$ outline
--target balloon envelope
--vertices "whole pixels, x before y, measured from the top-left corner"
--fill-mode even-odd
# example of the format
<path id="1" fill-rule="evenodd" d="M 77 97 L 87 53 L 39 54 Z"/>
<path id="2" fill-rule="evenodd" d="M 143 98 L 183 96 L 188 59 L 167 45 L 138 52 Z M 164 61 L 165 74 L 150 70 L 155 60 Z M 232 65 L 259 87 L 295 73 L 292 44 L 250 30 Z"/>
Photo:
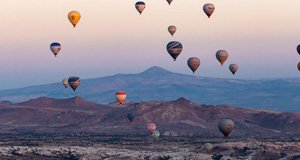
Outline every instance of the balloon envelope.
<path id="1" fill-rule="evenodd" d="M 117 101 L 121 104 L 125 101 L 126 97 L 126 93 L 122 91 L 120 91 L 116 93 L 115 96 Z"/>
<path id="2" fill-rule="evenodd" d="M 193 72 L 194 74 L 195 72 L 200 65 L 200 61 L 199 58 L 195 57 L 192 57 L 188 59 L 187 63 L 189 67 Z"/>
<path id="3" fill-rule="evenodd" d="M 232 119 L 227 118 L 224 118 L 220 119 L 220 120 L 218 124 L 218 127 L 221 132 L 222 132 L 225 137 L 226 138 L 230 133 L 233 129 L 234 127 L 234 123 Z"/>
<path id="4" fill-rule="evenodd" d="M 80 84 L 80 78 L 78 77 L 72 76 L 68 78 L 68 82 L 70 86 L 73 90 L 74 92 L 76 89 Z"/>
<path id="5" fill-rule="evenodd" d="M 238 65 L 236 64 L 231 64 L 229 67 L 229 68 L 233 75 L 235 74 L 238 69 Z"/>
<path id="6" fill-rule="evenodd" d="M 156 125 L 153 123 L 149 123 L 147 126 L 148 131 L 152 134 L 155 130 L 156 129 Z"/>
<path id="7" fill-rule="evenodd" d="M 131 112 L 132 113 L 128 113 L 127 116 L 127 117 L 130 121 L 131 123 L 135 117 L 135 114 Z"/>
<path id="8" fill-rule="evenodd" d="M 73 27 L 76 27 L 76 25 L 79 21 L 81 17 L 80 13 L 77 11 L 71 11 L 70 13 L 69 11 L 68 18 L 71 23 L 72 23 Z"/>
<path id="9" fill-rule="evenodd" d="M 62 80 L 62 83 L 65 88 L 67 88 L 69 84 L 68 82 L 68 78 L 66 78 Z"/>
<path id="10" fill-rule="evenodd" d="M 157 131 L 154 131 L 151 136 L 155 139 L 157 139 L 160 135 L 161 134 Z"/>
<path id="11" fill-rule="evenodd" d="M 208 153 L 213 147 L 214 146 L 210 143 L 206 143 L 204 144 L 204 148 Z"/>
<path id="12" fill-rule="evenodd" d="M 167 0 L 167 1 L 169 4 L 170 5 L 173 0 Z"/>
<path id="13" fill-rule="evenodd" d="M 213 13 L 215 9 L 215 6 L 213 4 L 209 3 L 208 3 L 203 6 L 203 10 L 208 17 L 209 19 L 210 17 Z"/>
<path id="14" fill-rule="evenodd" d="M 181 43 L 176 41 L 172 41 L 168 43 L 167 46 L 167 50 L 170 55 L 171 55 L 175 62 L 176 59 L 182 51 L 183 47 Z"/>
<path id="15" fill-rule="evenodd" d="M 138 12 L 141 14 L 145 8 L 145 3 L 141 1 L 140 1 L 136 3 L 135 6 Z"/>
<path id="16" fill-rule="evenodd" d="M 297 65 L 298 70 L 300 71 L 300 61 Z"/>
<path id="17" fill-rule="evenodd" d="M 172 25 L 168 27 L 168 29 L 169 33 L 173 36 L 177 29 L 176 26 Z"/>
<path id="18" fill-rule="evenodd" d="M 223 67 L 224 62 L 227 60 L 228 56 L 228 52 L 225 50 L 219 50 L 218 52 L 217 50 L 216 57 Z"/>
<path id="19" fill-rule="evenodd" d="M 299 55 L 300 53 L 300 43 L 297 47 L 297 51 Z"/>
<path id="20" fill-rule="evenodd" d="M 57 42 L 54 42 L 50 45 L 50 49 L 56 57 L 57 53 L 58 54 L 61 49 L 61 45 Z"/>

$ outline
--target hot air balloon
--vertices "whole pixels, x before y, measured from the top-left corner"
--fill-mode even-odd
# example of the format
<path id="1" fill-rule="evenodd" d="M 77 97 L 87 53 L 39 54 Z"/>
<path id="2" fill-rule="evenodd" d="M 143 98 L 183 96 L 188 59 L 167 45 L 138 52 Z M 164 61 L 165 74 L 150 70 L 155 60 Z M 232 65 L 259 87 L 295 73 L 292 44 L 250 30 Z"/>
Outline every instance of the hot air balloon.
<path id="1" fill-rule="evenodd" d="M 132 113 L 128 113 L 127 116 L 127 117 L 130 121 L 131 123 L 135 117 L 135 114 L 131 112 Z"/>
<path id="2" fill-rule="evenodd" d="M 227 137 L 234 128 L 234 123 L 232 119 L 227 118 L 224 118 L 220 119 L 220 120 L 218 124 L 218 127 L 220 131 L 224 134 L 225 138 Z"/>
<path id="3" fill-rule="evenodd" d="M 299 55 L 300 53 L 300 43 L 297 47 L 297 51 Z"/>
<path id="4" fill-rule="evenodd" d="M 69 11 L 68 17 L 69 21 L 73 24 L 74 27 L 76 27 L 76 25 L 79 21 L 81 17 L 80 13 L 77 11 L 71 11 L 70 13 Z"/>
<path id="5" fill-rule="evenodd" d="M 68 78 L 66 78 L 62 80 L 62 83 L 65 88 L 67 88 L 69 84 L 68 82 Z"/>
<path id="6" fill-rule="evenodd" d="M 183 47 L 181 43 L 176 41 L 172 41 L 168 43 L 167 46 L 167 50 L 170 55 L 171 55 L 175 62 L 176 60 L 176 59 L 182 51 Z"/>
<path id="7" fill-rule="evenodd" d="M 50 46 L 51 51 L 52 51 L 55 56 L 56 58 L 56 56 L 59 52 L 61 49 L 61 45 L 59 43 L 55 42 L 53 42 Z"/>
<path id="8" fill-rule="evenodd" d="M 176 26 L 172 25 L 168 27 L 168 29 L 169 33 L 173 36 L 177 29 Z"/>
<path id="9" fill-rule="evenodd" d="M 300 72 L 300 61 L 297 66 L 297 67 Z"/>
<path id="10" fill-rule="evenodd" d="M 205 143 L 204 145 L 204 149 L 208 152 L 210 152 L 213 147 L 214 146 L 210 143 Z"/>
<path id="11" fill-rule="evenodd" d="M 235 73 L 238 69 L 238 65 L 236 64 L 231 64 L 229 67 L 229 68 L 233 75 L 235 74 Z"/>
<path id="12" fill-rule="evenodd" d="M 136 3 L 135 6 L 137 10 L 140 14 L 140 16 L 145 8 L 145 3 L 141 1 L 140 1 Z"/>
<path id="13" fill-rule="evenodd" d="M 213 4 L 209 3 L 208 3 L 203 6 L 203 10 L 206 14 L 208 17 L 209 19 L 210 17 L 213 13 L 215 9 L 215 6 Z"/>
<path id="14" fill-rule="evenodd" d="M 68 78 L 68 82 L 70 86 L 73 90 L 74 92 L 76 89 L 80 84 L 80 78 L 78 77 L 72 76 Z"/>
<path id="15" fill-rule="evenodd" d="M 126 93 L 122 91 L 120 91 L 116 93 L 115 96 L 117 101 L 121 104 L 123 103 L 126 98 Z"/>
<path id="16" fill-rule="evenodd" d="M 228 52 L 224 50 L 219 50 L 218 52 L 217 50 L 216 57 L 223 67 L 223 65 L 224 63 L 228 57 Z"/>
<path id="17" fill-rule="evenodd" d="M 200 61 L 199 58 L 195 57 L 192 57 L 188 59 L 187 63 L 189 67 L 193 72 L 194 75 L 195 73 L 195 72 L 200 65 Z"/>
<path id="18" fill-rule="evenodd" d="M 152 134 L 151 136 L 155 139 L 157 139 L 160 135 L 160 133 L 159 132 L 155 130 Z"/>
<path id="19" fill-rule="evenodd" d="M 169 4 L 170 5 L 173 0 L 167 0 L 167 1 Z"/>
<path id="20" fill-rule="evenodd" d="M 147 128 L 151 135 L 155 130 L 156 128 L 156 125 L 153 123 L 149 123 L 147 126 Z"/>

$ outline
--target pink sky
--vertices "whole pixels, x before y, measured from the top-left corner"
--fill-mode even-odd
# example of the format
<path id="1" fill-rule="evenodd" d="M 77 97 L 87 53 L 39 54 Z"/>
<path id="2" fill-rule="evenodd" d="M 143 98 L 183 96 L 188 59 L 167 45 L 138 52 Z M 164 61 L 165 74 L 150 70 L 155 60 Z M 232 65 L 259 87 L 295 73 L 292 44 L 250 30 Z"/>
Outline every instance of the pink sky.
<path id="1" fill-rule="evenodd" d="M 202 63 L 195 74 L 199 76 L 208 76 L 224 78 L 234 78 L 250 79 L 284 77 L 295 77 L 300 76 L 296 66 L 300 59 L 295 47 L 300 43 L 300 0 L 285 1 L 281 0 L 245 0 L 241 1 L 223 0 L 202 1 L 196 0 L 174 0 L 170 6 L 163 0 L 150 1 L 145 0 L 146 8 L 140 17 L 134 6 L 135 1 L 129 0 L 114 1 L 110 0 L 91 0 L 87 1 L 77 0 L 10 0 L 2 2 L 0 8 L 1 20 L 0 66 L 1 82 L 0 89 L 4 89 L 39 84 L 57 82 L 68 76 L 77 75 L 83 79 L 92 78 L 121 73 L 138 73 L 154 65 L 162 67 L 174 72 L 192 74 L 185 62 L 190 57 L 198 57 Z M 183 51 L 175 63 L 165 50 L 168 42 L 174 40 L 179 41 L 183 44 Z M 75 29 L 67 18 L 68 11 L 77 10 L 83 16 Z M 222 68 L 215 58 L 216 50 L 224 49 L 228 51 L 229 57 Z M 209 20 L 203 12 L 202 6 L 208 2 L 214 4 L 216 9 Z M 53 42 L 60 42 L 63 48 L 55 59 L 48 46 Z M 229 73 L 228 66 L 232 63 L 239 64 L 239 69 L 234 77 Z M 169 25 L 175 25 L 178 29 L 172 38 L 167 30 Z"/>

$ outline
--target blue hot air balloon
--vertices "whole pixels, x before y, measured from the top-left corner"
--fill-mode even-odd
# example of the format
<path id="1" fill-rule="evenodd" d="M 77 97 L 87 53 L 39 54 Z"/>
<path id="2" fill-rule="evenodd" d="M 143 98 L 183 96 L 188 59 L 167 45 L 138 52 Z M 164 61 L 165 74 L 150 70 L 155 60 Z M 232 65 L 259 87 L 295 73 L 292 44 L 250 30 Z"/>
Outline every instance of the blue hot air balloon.
<path id="1" fill-rule="evenodd" d="M 132 113 L 128 113 L 127 116 L 127 117 L 130 121 L 131 123 L 135 117 L 135 114 L 131 112 Z"/>
<path id="2" fill-rule="evenodd" d="M 175 62 L 176 59 L 182 51 L 183 47 L 181 43 L 176 41 L 172 41 L 168 43 L 167 46 L 167 50 L 170 55 L 171 55 Z"/>
<path id="3" fill-rule="evenodd" d="M 79 77 L 71 76 L 73 77 L 69 77 L 68 82 L 70 86 L 73 90 L 74 92 L 76 89 L 80 84 L 80 78 Z"/>
<path id="4" fill-rule="evenodd" d="M 51 44 L 50 47 L 51 50 L 55 56 L 56 58 L 56 56 L 61 49 L 61 45 L 59 43 L 55 42 Z"/>
<path id="5" fill-rule="evenodd" d="M 145 3 L 141 1 L 137 2 L 135 5 L 136 10 L 137 9 L 140 14 L 142 13 L 145 8 Z"/>

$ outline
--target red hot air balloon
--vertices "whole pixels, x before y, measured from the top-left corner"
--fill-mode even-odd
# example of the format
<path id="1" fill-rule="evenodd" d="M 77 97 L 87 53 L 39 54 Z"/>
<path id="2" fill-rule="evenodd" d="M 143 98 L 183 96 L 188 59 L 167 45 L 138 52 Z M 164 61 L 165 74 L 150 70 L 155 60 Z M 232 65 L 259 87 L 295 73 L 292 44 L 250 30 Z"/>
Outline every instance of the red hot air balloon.
<path id="1" fill-rule="evenodd" d="M 147 126 L 147 128 L 151 135 L 156 129 L 156 125 L 153 123 L 149 123 Z"/>
<path id="2" fill-rule="evenodd" d="M 117 101 L 121 104 L 123 103 L 126 98 L 126 93 L 122 91 L 120 91 L 116 93 L 115 96 Z"/>

